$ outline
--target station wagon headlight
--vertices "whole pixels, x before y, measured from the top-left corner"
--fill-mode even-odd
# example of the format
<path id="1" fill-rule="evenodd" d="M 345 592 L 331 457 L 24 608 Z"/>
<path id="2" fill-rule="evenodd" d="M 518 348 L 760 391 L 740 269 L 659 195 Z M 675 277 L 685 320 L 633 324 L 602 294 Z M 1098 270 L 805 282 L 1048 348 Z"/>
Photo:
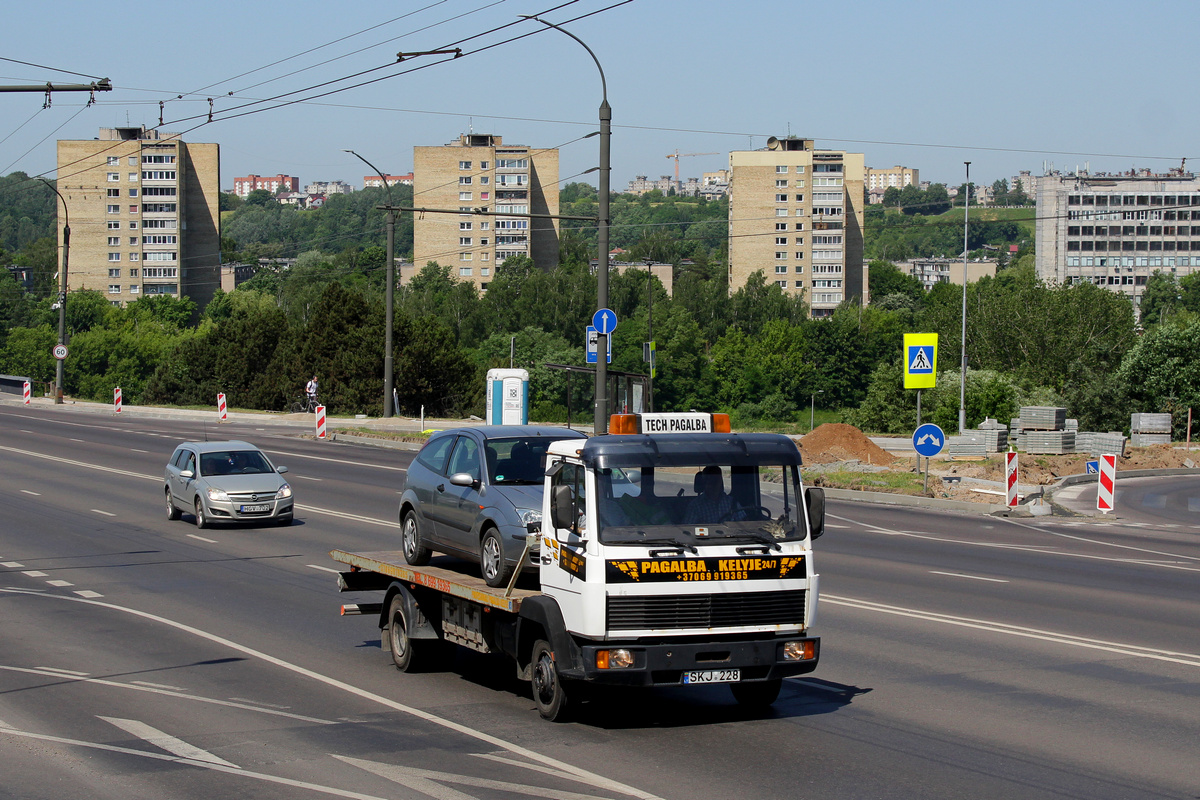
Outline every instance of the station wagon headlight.
<path id="1" fill-rule="evenodd" d="M 523 509 L 518 509 L 522 526 L 527 526 L 532 523 L 540 523 L 542 520 L 542 514 L 541 510 Z"/>
<path id="2" fill-rule="evenodd" d="M 292 496 L 292 491 L 289 484 L 285 483 L 277 492 L 274 499 L 284 499 Z"/>
<path id="3" fill-rule="evenodd" d="M 207 490 L 207 494 L 210 501 L 227 502 L 231 499 L 226 492 L 216 487 L 209 487 Z"/>

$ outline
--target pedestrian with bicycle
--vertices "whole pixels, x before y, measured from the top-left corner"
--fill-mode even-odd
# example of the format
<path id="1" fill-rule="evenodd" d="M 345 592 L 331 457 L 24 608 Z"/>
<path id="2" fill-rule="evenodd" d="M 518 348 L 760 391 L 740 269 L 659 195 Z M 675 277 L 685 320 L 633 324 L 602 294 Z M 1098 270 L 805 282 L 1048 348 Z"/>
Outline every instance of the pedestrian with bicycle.
<path id="1" fill-rule="evenodd" d="M 317 405 L 318 383 L 318 378 L 315 374 L 310 381 L 306 384 L 305 391 L 308 401 L 309 410 L 315 411 Z"/>

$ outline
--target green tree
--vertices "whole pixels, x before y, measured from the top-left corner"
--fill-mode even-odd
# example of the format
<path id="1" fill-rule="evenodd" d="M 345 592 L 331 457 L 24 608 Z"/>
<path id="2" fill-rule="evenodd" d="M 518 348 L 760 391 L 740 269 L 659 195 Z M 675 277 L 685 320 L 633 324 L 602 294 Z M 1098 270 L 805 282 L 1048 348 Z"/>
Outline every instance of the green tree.
<path id="1" fill-rule="evenodd" d="M 1183 297 L 1181 288 L 1174 274 L 1155 270 L 1148 278 L 1140 299 L 1139 314 L 1141 323 L 1147 327 L 1161 323 L 1174 311 L 1183 310 Z"/>
<path id="2" fill-rule="evenodd" d="M 923 299 L 925 294 L 924 287 L 920 280 L 913 276 L 903 272 L 890 262 L 882 260 L 874 260 L 869 263 L 869 294 L 873 305 L 879 299 L 898 294 L 919 301 Z"/>

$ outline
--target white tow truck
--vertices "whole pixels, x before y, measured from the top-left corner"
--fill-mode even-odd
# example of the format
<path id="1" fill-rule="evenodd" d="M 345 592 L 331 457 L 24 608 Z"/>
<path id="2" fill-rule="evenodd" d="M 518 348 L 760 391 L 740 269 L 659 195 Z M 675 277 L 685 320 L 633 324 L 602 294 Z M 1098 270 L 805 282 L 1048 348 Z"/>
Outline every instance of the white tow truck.
<path id="1" fill-rule="evenodd" d="M 572 699 L 589 685 L 642 686 L 728 684 L 737 702 L 767 706 L 777 698 L 784 678 L 814 671 L 819 659 L 819 638 L 809 634 L 817 611 L 818 583 L 811 543 L 824 531 L 824 491 L 802 486 L 800 454 L 793 440 L 779 434 L 732 434 L 726 414 L 613 415 L 608 436 L 556 441 L 547 450 L 542 522 L 532 524 L 521 565 L 537 570 L 537 579 L 519 588 L 520 570 L 506 588 L 493 589 L 469 573 L 445 567 L 407 565 L 401 550 L 375 553 L 330 552 L 333 559 L 351 567 L 338 577 L 341 591 L 385 591 L 383 603 L 343 605 L 342 614 L 378 614 L 382 642 L 401 671 L 418 669 L 449 642 L 483 652 L 501 652 L 515 660 L 518 676 L 532 682 L 532 696 L 541 715 L 550 721 L 566 718 Z"/>

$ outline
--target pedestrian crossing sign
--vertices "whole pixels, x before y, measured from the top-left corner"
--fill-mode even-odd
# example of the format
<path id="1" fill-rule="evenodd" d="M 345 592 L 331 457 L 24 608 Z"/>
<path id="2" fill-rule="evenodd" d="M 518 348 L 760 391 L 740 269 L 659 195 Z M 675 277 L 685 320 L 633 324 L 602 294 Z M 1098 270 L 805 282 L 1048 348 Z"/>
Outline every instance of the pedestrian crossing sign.
<path id="1" fill-rule="evenodd" d="M 920 334 L 904 334 L 903 341 L 904 367 L 904 389 L 933 389 L 936 384 L 937 333 L 922 333 Z"/>

